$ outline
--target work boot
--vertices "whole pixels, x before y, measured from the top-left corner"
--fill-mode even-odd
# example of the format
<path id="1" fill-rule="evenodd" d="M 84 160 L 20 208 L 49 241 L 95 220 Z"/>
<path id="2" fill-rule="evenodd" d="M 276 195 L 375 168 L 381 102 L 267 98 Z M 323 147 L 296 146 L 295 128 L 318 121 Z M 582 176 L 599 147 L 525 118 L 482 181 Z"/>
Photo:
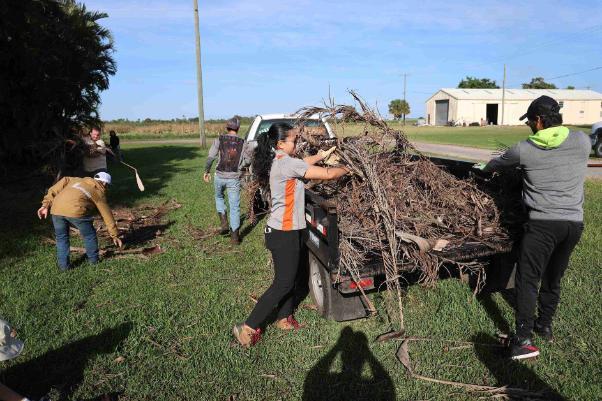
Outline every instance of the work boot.
<path id="1" fill-rule="evenodd" d="M 218 211 L 218 213 L 220 220 L 220 229 L 219 233 L 220 235 L 224 235 L 228 234 L 229 230 L 229 227 L 226 213 L 219 213 Z"/>
<path id="2" fill-rule="evenodd" d="M 257 329 L 255 330 L 243 323 L 235 325 L 232 330 L 234 336 L 240 344 L 244 347 L 248 348 L 256 344 L 261 338 L 261 329 Z"/>
<path id="3" fill-rule="evenodd" d="M 237 229 L 232 231 L 231 232 L 231 243 L 234 245 L 238 245 L 240 244 L 239 229 Z"/>
<path id="4" fill-rule="evenodd" d="M 534 327 L 534 332 L 540 337 L 548 342 L 552 343 L 554 340 L 551 324 L 544 324 L 538 323 L 536 320 Z"/>
<path id="5" fill-rule="evenodd" d="M 510 344 L 510 358 L 513 360 L 519 360 L 537 357 L 540 353 L 538 348 L 533 345 L 530 338 L 523 338 L 515 336 L 511 339 Z"/>
<path id="6" fill-rule="evenodd" d="M 276 322 L 276 327 L 282 330 L 288 331 L 291 330 L 297 330 L 303 327 L 294 317 L 293 315 L 288 316 L 288 317 L 280 319 Z"/>

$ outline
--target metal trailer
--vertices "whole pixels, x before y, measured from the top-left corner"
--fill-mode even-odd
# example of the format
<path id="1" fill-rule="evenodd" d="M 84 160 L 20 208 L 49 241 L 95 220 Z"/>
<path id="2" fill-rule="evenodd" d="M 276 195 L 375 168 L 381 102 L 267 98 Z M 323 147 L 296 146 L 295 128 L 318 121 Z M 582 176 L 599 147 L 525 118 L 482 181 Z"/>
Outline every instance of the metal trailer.
<path id="1" fill-rule="evenodd" d="M 339 269 L 339 233 L 337 222 L 336 204 L 331 200 L 325 199 L 310 189 L 306 189 L 305 216 L 308 228 L 306 237 L 309 293 L 320 315 L 331 320 L 344 321 L 367 317 L 367 311 L 359 286 L 366 292 L 378 291 L 385 279 L 384 266 L 379 260 L 366 264 L 360 271 L 360 279 L 356 282 L 345 269 Z M 514 265 L 514 257 L 510 247 L 502 252 L 497 252 L 483 245 L 467 243 L 460 248 L 440 253 L 445 258 L 456 261 L 464 261 L 484 258 L 488 263 L 487 282 L 488 291 L 513 287 Z M 431 158 L 431 160 L 453 174 L 461 178 L 467 177 L 474 163 L 465 161 L 439 158 Z"/>

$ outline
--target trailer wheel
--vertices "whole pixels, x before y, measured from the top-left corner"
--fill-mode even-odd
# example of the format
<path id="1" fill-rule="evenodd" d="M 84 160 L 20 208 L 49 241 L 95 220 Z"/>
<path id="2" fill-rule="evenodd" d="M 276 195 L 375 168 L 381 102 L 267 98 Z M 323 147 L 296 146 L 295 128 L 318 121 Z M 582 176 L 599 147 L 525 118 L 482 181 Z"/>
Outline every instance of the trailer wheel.
<path id="1" fill-rule="evenodd" d="M 337 321 L 345 321 L 363 318 L 367 316 L 366 310 L 360 296 L 356 295 L 348 296 L 344 296 L 333 287 L 330 275 L 315 255 L 309 252 L 308 258 L 309 266 L 309 290 L 311 299 L 317 307 L 318 313 L 324 318 Z"/>

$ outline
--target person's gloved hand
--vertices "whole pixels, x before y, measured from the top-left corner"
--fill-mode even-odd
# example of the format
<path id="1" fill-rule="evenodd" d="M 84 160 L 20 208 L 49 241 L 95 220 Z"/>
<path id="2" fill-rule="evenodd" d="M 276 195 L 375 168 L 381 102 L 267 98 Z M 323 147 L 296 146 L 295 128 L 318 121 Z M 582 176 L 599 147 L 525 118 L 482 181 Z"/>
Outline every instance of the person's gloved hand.
<path id="1" fill-rule="evenodd" d="M 332 166 L 338 165 L 340 161 L 340 156 L 337 155 L 332 153 L 336 150 L 336 146 L 334 146 L 329 149 L 325 151 L 321 149 L 318 153 L 322 158 L 324 164 Z"/>
<path id="2" fill-rule="evenodd" d="M 325 160 L 336 150 L 336 146 L 334 146 L 327 150 L 320 150 L 318 151 L 318 155 L 323 159 L 321 160 Z"/>
<path id="3" fill-rule="evenodd" d="M 331 154 L 325 159 L 323 160 L 324 164 L 331 166 L 335 166 L 339 164 L 340 160 L 340 156 L 336 154 Z"/>
<path id="4" fill-rule="evenodd" d="M 479 162 L 480 163 L 475 163 L 472 167 L 472 168 L 480 170 L 484 170 L 485 166 L 486 168 L 487 163 Z"/>

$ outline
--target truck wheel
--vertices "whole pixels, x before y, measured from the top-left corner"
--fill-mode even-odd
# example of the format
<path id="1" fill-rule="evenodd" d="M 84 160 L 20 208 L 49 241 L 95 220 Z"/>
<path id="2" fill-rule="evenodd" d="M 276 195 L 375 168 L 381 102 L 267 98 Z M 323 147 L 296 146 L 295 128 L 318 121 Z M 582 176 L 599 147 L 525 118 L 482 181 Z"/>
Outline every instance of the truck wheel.
<path id="1" fill-rule="evenodd" d="M 598 136 L 598 140 L 594 146 L 593 149 L 595 156 L 599 158 L 602 158 L 602 136 L 601 138 L 602 133 L 601 132 Z"/>
<path id="2" fill-rule="evenodd" d="M 313 254 L 309 251 L 309 290 L 311 299 L 317 307 L 318 313 L 324 318 L 337 321 L 345 321 L 363 318 L 368 316 L 360 295 L 344 296 L 333 288 L 331 278 L 326 269 Z"/>

